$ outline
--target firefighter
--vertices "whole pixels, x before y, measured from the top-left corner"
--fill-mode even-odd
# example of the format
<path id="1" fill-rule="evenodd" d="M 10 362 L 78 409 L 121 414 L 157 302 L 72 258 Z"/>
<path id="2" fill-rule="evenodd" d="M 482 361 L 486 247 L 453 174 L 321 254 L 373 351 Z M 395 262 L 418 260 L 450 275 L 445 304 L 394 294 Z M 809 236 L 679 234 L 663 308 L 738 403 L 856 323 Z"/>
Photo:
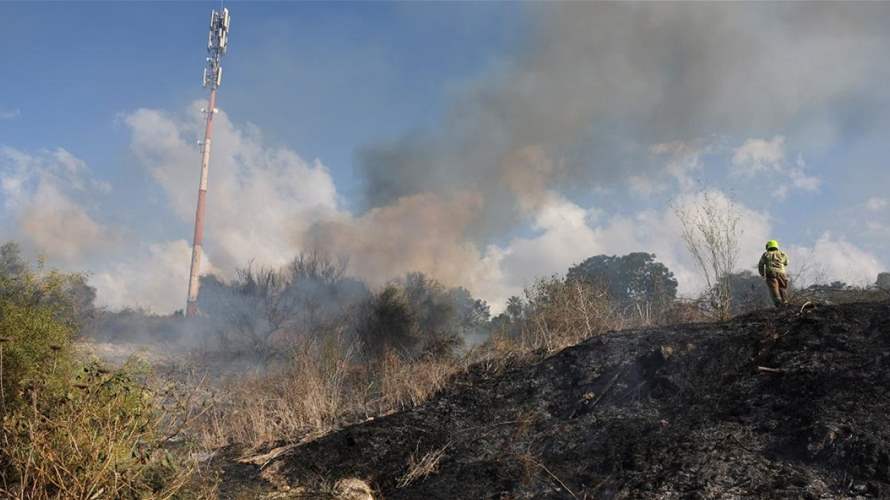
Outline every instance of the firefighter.
<path id="1" fill-rule="evenodd" d="M 787 255 L 779 249 L 779 243 L 775 240 L 771 240 L 766 243 L 766 249 L 761 258 L 758 266 L 759 274 L 766 279 L 766 283 L 769 289 L 771 296 L 776 307 L 787 304 L 787 291 L 789 283 L 786 272 L 786 268 L 789 264 L 789 260 Z"/>

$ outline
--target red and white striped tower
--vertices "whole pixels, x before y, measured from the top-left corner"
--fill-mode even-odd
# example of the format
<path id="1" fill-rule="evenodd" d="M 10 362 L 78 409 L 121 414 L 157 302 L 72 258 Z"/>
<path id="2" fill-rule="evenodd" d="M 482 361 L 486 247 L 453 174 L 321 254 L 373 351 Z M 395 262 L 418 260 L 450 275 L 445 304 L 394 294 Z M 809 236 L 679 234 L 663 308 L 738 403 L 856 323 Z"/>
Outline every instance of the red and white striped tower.
<path id="1" fill-rule="evenodd" d="M 208 108 L 205 110 L 206 120 L 204 138 L 202 148 L 200 178 L 193 241 L 193 246 L 189 280 L 186 316 L 192 317 L 198 314 L 197 303 L 200 283 L 199 276 L 202 253 L 206 197 L 208 181 L 208 172 L 213 130 L 213 118 L 217 111 L 216 106 L 216 94 L 222 78 L 221 58 L 226 53 L 230 20 L 229 10 L 225 8 L 220 11 L 213 10 L 211 14 L 208 42 L 208 55 L 204 71 L 203 84 L 205 88 L 210 88 Z"/>

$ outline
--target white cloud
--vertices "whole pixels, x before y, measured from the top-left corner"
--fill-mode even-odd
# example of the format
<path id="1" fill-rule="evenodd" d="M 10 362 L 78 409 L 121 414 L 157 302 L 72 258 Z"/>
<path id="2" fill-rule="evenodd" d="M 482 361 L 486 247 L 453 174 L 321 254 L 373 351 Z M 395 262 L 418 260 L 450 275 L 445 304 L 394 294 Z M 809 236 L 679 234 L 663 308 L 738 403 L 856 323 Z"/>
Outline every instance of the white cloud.
<path id="1" fill-rule="evenodd" d="M 204 271 L 227 273 L 253 259 L 260 265 L 283 265 L 299 251 L 317 246 L 351 257 L 350 271 L 375 285 L 408 271 L 423 271 L 451 285 L 462 285 L 491 303 L 495 311 L 536 277 L 565 272 L 570 266 L 596 254 L 624 254 L 637 251 L 652 252 L 676 274 L 682 295 L 696 295 L 705 283 L 680 238 L 681 226 L 673 211 L 666 208 L 609 215 L 579 205 L 552 191 L 540 190 L 533 203 L 523 207 L 534 235 L 514 238 L 502 244 L 491 244 L 482 250 L 465 235 L 486 200 L 473 192 L 414 194 L 356 216 L 341 208 L 336 188 L 327 168 L 318 161 L 308 162 L 290 149 L 265 146 L 256 127 L 236 127 L 223 112 L 216 116 L 216 132 L 211 159 Z M 31 155 L 8 148 L 0 150 L 0 182 L 7 214 L 16 214 L 16 222 L 34 245 L 57 249 L 57 258 L 74 261 L 93 251 L 119 231 L 96 222 L 81 198 L 107 192 L 111 187 L 92 178 L 87 165 L 65 149 Z M 191 246 L 185 239 L 172 235 L 169 241 L 134 242 L 94 268 L 92 283 L 99 289 L 99 303 L 113 307 L 139 306 L 166 313 L 183 307 Z M 202 117 L 196 103 L 183 118 L 143 108 L 124 117 L 132 135 L 131 147 L 141 164 L 161 187 L 173 213 L 183 222 L 192 223 L 200 154 L 194 140 L 202 131 Z M 851 282 L 880 268 L 878 260 L 847 242 L 824 235 L 812 248 L 790 247 L 794 261 L 819 260 L 830 274 Z M 691 207 L 701 202 L 702 193 L 689 192 L 691 174 L 701 168 L 703 149 L 680 142 L 652 146 L 651 153 L 667 156 L 666 172 L 677 180 L 677 207 Z M 772 236 L 769 216 L 737 203 L 741 219 L 740 268 L 753 269 L 765 240 Z M 741 162 L 784 165 L 783 138 L 745 143 L 732 158 Z M 817 189 L 818 179 L 807 176 L 801 158 L 786 177 L 795 189 Z M 639 191 L 665 189 L 640 178 Z M 708 195 L 729 207 L 730 199 L 720 191 Z M 853 256 L 854 266 L 829 249 Z M 54 222 L 40 217 L 44 208 L 56 217 Z M 886 202 L 869 200 L 868 207 L 886 207 Z"/>
<path id="2" fill-rule="evenodd" d="M 737 270 L 750 269 L 754 268 L 760 256 L 764 241 L 768 239 L 772 229 L 769 215 L 749 207 L 718 190 L 709 190 L 701 192 L 684 194 L 675 199 L 673 204 L 679 211 L 690 213 L 705 203 L 705 197 L 719 211 L 735 213 L 738 217 L 737 235 L 738 243 Z M 691 257 L 681 237 L 683 227 L 673 211 L 669 210 L 662 212 L 654 212 L 646 232 L 653 241 L 652 248 L 664 248 L 660 251 L 665 254 L 665 261 L 677 275 L 680 293 L 689 296 L 696 295 L 704 289 L 706 283 L 703 274 Z"/>
<path id="3" fill-rule="evenodd" d="M 788 173 L 793 186 L 799 189 L 812 192 L 817 191 L 821 185 L 821 179 L 817 177 L 808 175 L 805 172 L 803 168 L 791 168 Z"/>
<path id="4" fill-rule="evenodd" d="M 870 197 L 866 202 L 866 208 L 871 211 L 876 212 L 884 210 L 888 205 L 888 199 L 881 197 Z"/>
<path id="5" fill-rule="evenodd" d="M 17 108 L 15 109 L 0 109 L 0 120 L 10 120 L 18 118 L 21 114 L 21 110 Z"/>
<path id="6" fill-rule="evenodd" d="M 63 148 L 31 154 L 4 146 L 0 151 L 0 189 L 6 210 L 3 218 L 6 223 L 14 226 L 13 235 L 42 255 L 66 263 L 78 262 L 98 249 L 110 246 L 114 243 L 114 235 L 108 228 L 94 218 L 83 199 L 107 192 L 107 184 L 93 179 L 85 163 Z"/>
<path id="7" fill-rule="evenodd" d="M 111 190 L 110 184 L 93 178 L 87 164 L 64 148 L 32 154 L 6 147 L 0 149 L 0 194 L 5 208 L 3 221 L 14 230 L 9 234 L 63 267 L 92 270 L 92 284 L 98 288 L 98 303 L 113 307 L 140 306 L 164 313 L 183 307 L 190 260 L 190 243 L 174 235 L 170 241 L 145 242 L 120 236 L 128 230 L 104 225 L 92 216 L 90 207 L 101 203 L 101 195 Z M 349 216 L 339 210 L 336 190 L 327 169 L 317 161 L 309 163 L 289 149 L 265 147 L 255 127 L 236 128 L 222 112 L 217 117 L 211 163 L 205 250 L 202 274 L 215 270 L 226 274 L 254 259 L 259 264 L 276 266 L 284 264 L 303 248 L 305 233 L 316 221 Z M 139 110 L 124 117 L 132 133 L 131 148 L 146 169 L 163 190 L 174 214 L 187 223 L 193 222 L 199 164 L 198 149 L 194 141 L 202 127 L 198 103 L 181 119 L 153 110 Z"/>
<path id="8" fill-rule="evenodd" d="M 700 141 L 687 142 L 679 141 L 673 142 L 656 144 L 650 147 L 650 153 L 655 156 L 667 157 L 665 171 L 676 180 L 681 188 L 687 190 L 694 187 L 693 173 L 703 169 L 702 155 L 711 150 L 708 146 L 700 144 Z M 667 189 L 665 184 L 658 189 L 638 190 L 641 186 L 645 188 L 646 184 L 642 182 L 637 178 L 631 178 L 631 186 L 643 195 Z"/>
<path id="9" fill-rule="evenodd" d="M 631 191 L 641 196 L 646 197 L 662 192 L 668 189 L 670 187 L 665 183 L 657 183 L 652 176 L 630 176 L 628 179 L 628 183 Z"/>
<path id="10" fill-rule="evenodd" d="M 868 285 L 874 282 L 878 273 L 887 269 L 877 256 L 875 256 L 843 238 L 837 238 L 828 232 L 824 232 L 812 246 L 789 246 L 787 250 L 791 260 L 791 273 L 801 275 L 798 285 L 805 286 L 814 283 L 826 283 L 837 280 L 853 285 L 862 286 Z"/>
<path id="11" fill-rule="evenodd" d="M 772 194 L 775 199 L 782 200 L 786 199 L 789 192 L 791 188 L 786 184 L 782 184 L 773 190 Z"/>
<path id="12" fill-rule="evenodd" d="M 732 160 L 732 174 L 740 177 L 751 178 L 758 176 L 758 180 L 770 185 L 775 186 L 771 194 L 778 199 L 784 200 L 790 192 L 792 188 L 804 191 L 813 192 L 818 191 L 821 185 L 821 179 L 806 172 L 806 164 L 802 154 L 798 154 L 793 165 L 786 163 L 785 140 L 783 136 L 775 136 L 771 140 L 761 139 L 749 139 L 733 151 Z"/>
<path id="13" fill-rule="evenodd" d="M 680 237 L 681 224 L 672 210 L 647 210 L 628 215 L 613 215 L 596 224 L 590 214 L 594 211 L 583 208 L 551 192 L 548 203 L 541 208 L 534 221 L 535 236 L 514 239 L 502 246 L 489 246 L 483 260 L 491 270 L 491 279 L 479 293 L 490 302 L 495 310 L 502 308 L 509 295 L 521 295 L 522 289 L 534 278 L 555 273 L 565 273 L 570 266 L 597 254 L 621 255 L 632 252 L 652 252 L 673 271 L 679 282 L 679 294 L 688 296 L 698 294 L 706 284 L 704 278 L 696 267 Z M 740 269 L 751 269 L 760 257 L 762 245 L 770 233 L 770 223 L 767 215 L 739 204 L 734 204 L 740 216 Z M 675 203 L 678 207 L 687 209 L 701 203 L 704 193 L 688 193 L 676 198 Z M 730 199 L 720 191 L 711 191 L 707 194 L 719 205 L 729 207 Z"/>
<path id="14" fill-rule="evenodd" d="M 318 161 L 308 162 L 289 149 L 266 147 L 255 127 L 236 128 L 222 111 L 215 118 L 215 128 L 211 156 L 207 205 L 206 252 L 222 269 L 230 270 L 253 259 L 265 265 L 276 266 L 285 264 L 303 246 L 302 236 L 312 223 L 321 219 L 340 216 L 336 189 L 327 168 Z M 200 158 L 195 139 L 201 133 L 203 116 L 200 112 L 200 103 L 195 103 L 183 119 L 154 110 L 141 109 L 126 116 L 125 121 L 132 131 L 131 147 L 146 169 L 164 190 L 174 212 L 183 222 L 193 222 Z"/>
<path id="15" fill-rule="evenodd" d="M 91 268 L 90 285 L 97 287 L 97 304 L 116 308 L 131 306 L 143 307 L 160 312 L 168 312 L 184 307 L 190 259 L 190 245 L 183 240 L 146 244 L 135 239 L 120 237 L 127 232 L 122 228 L 106 226 L 91 216 L 90 205 L 112 189 L 108 183 L 95 179 L 86 163 L 65 149 L 46 150 L 31 154 L 4 146 L 0 151 L 0 192 L 5 206 L 3 222 L 12 227 L 9 237 L 22 241 L 30 251 L 48 257 L 50 264 L 80 271 Z M 205 260 L 205 271 L 212 268 Z"/>
<path id="16" fill-rule="evenodd" d="M 493 275 L 485 267 L 488 257 L 481 255 L 476 246 L 466 240 L 465 230 L 476 216 L 480 202 L 479 197 L 465 192 L 448 196 L 426 193 L 405 197 L 392 204 L 355 216 L 340 208 L 336 189 L 328 171 L 319 161 L 307 162 L 290 149 L 265 146 L 256 127 L 235 127 L 223 112 L 215 117 L 215 131 L 209 176 L 205 251 L 223 277 L 252 260 L 261 265 L 282 266 L 300 251 L 319 249 L 349 258 L 349 271 L 376 286 L 408 271 L 421 271 L 452 285 L 463 285 L 473 290 L 484 287 Z M 197 103 L 184 119 L 153 110 L 142 109 L 123 117 L 132 132 L 131 146 L 143 166 L 163 189 L 174 213 L 185 223 L 193 220 L 199 162 L 198 149 L 193 140 L 203 128 Z M 145 282 L 129 292 L 117 294 L 128 297 L 119 303 L 136 302 L 162 311 L 180 305 L 178 299 L 169 303 L 158 291 L 168 286 Z M 101 286 L 121 291 L 131 279 L 141 280 L 132 270 L 156 264 L 134 262 L 119 266 L 102 275 Z M 169 285 L 184 289 L 186 278 L 168 271 Z M 159 261 L 157 248 L 142 257 Z M 188 255 L 184 256 L 179 274 L 187 273 Z"/>
<path id="17" fill-rule="evenodd" d="M 191 244 L 183 240 L 149 244 L 144 248 L 133 249 L 133 254 L 115 261 L 91 276 L 90 283 L 97 288 L 97 302 L 101 305 L 116 309 L 127 307 L 142 308 L 156 312 L 166 313 L 185 308 L 191 251 Z M 213 265 L 206 257 L 202 263 L 202 269 L 206 274 L 214 270 Z"/>
<path id="18" fill-rule="evenodd" d="M 785 139 L 781 136 L 775 136 L 772 140 L 758 139 L 748 139 L 741 146 L 734 150 L 732 160 L 735 174 L 743 176 L 752 176 L 763 171 L 780 169 L 785 160 Z"/>
<path id="19" fill-rule="evenodd" d="M 377 285 L 410 271 L 421 271 L 450 285 L 462 285 L 478 294 L 497 286 L 497 272 L 488 265 L 498 258 L 493 254 L 482 254 L 474 243 L 467 240 L 466 230 L 477 218 L 482 201 L 477 194 L 462 192 L 449 194 L 423 193 L 403 197 L 390 204 L 356 216 L 339 207 L 337 191 L 327 169 L 319 162 L 307 162 L 290 149 L 266 147 L 255 127 L 237 127 L 221 112 L 215 119 L 215 131 L 209 176 L 205 252 L 224 276 L 252 260 L 261 265 L 280 266 L 294 257 L 297 252 L 316 248 L 349 258 L 349 272 Z M 197 103 L 185 118 L 177 117 L 154 110 L 142 109 L 123 117 L 132 132 L 131 148 L 163 190 L 175 214 L 187 224 L 193 221 L 199 158 L 194 140 L 203 128 Z M 129 299 L 161 310 L 168 305 L 158 303 L 154 285 L 129 294 Z M 120 288 L 129 278 L 109 274 L 102 283 Z M 118 266 L 116 274 L 127 272 L 128 268 Z M 545 209 L 540 217 L 549 216 Z"/>
<path id="20" fill-rule="evenodd" d="M 301 238 L 310 225 L 321 218 L 340 216 L 334 184 L 326 168 L 317 161 L 309 163 L 287 148 L 269 148 L 264 145 L 255 127 L 236 128 L 223 112 L 215 116 L 215 132 L 209 176 L 205 249 L 200 273 L 217 272 L 229 277 L 234 269 L 253 260 L 259 265 L 282 266 L 301 249 Z M 127 248 L 119 247 L 116 255 L 94 265 L 91 282 L 98 290 L 97 302 L 113 308 L 130 306 L 146 308 L 163 314 L 184 307 L 191 254 L 191 242 L 173 237 L 172 241 L 133 242 Z M 131 132 L 131 148 L 143 166 L 163 190 L 173 213 L 184 222 L 193 222 L 199 167 L 199 151 L 194 139 L 202 130 L 200 104 L 196 103 L 185 117 L 175 117 L 156 110 L 140 109 L 123 117 Z M 86 168 L 82 162 L 60 149 L 53 157 L 60 170 L 75 175 Z M 111 190 L 108 184 L 92 182 L 86 188 L 101 192 Z M 9 179 L 9 191 L 20 189 L 18 179 Z M 71 189 L 80 189 L 85 185 L 74 182 Z M 58 238 L 72 238 L 70 234 L 60 233 Z"/>

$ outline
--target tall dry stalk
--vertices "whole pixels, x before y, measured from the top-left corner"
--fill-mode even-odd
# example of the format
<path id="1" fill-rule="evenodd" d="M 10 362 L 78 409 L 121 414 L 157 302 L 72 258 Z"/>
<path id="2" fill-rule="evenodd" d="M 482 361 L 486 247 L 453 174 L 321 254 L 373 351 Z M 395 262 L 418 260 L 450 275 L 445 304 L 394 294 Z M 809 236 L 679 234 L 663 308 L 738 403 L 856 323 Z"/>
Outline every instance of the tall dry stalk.
<path id="1" fill-rule="evenodd" d="M 398 479 L 397 484 L 397 488 L 404 488 L 418 480 L 426 477 L 438 471 L 440 462 L 448 448 L 451 447 L 449 443 L 440 448 L 434 449 L 420 455 L 418 449 L 410 456 L 405 473 Z"/>
<path id="2" fill-rule="evenodd" d="M 741 216 L 738 206 L 731 200 L 721 195 L 704 191 L 696 203 L 690 206 L 674 205 L 673 209 L 682 226 L 681 237 L 705 279 L 708 293 L 712 295 L 712 305 L 721 319 L 728 319 L 731 315 L 731 306 L 732 300 L 730 283 L 725 277 L 733 273 L 736 267 L 739 253 L 739 241 L 743 231 L 740 226 Z"/>
<path id="3" fill-rule="evenodd" d="M 0 414 L 5 415 L 6 405 L 5 391 L 4 387 L 3 374 L 3 348 L 5 343 L 11 340 L 10 338 L 6 337 L 0 337 L 0 410 Z"/>

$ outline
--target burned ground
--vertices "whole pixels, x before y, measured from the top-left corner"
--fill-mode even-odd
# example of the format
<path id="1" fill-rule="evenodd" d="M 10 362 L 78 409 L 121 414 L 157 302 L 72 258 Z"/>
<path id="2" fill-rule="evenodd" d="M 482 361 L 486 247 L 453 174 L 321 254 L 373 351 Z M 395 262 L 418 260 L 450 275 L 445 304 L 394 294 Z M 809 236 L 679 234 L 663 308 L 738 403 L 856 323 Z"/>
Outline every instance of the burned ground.
<path id="1" fill-rule="evenodd" d="M 239 462 L 233 457 L 250 455 L 242 450 L 228 449 L 215 460 L 224 466 L 222 496 L 235 497 L 247 494 L 245 488 L 293 497 L 323 491 L 340 478 L 357 477 L 366 480 L 381 498 L 724 498 L 746 496 L 821 498 L 890 497 L 890 306 L 883 304 L 850 304 L 752 313 L 725 323 L 699 324 L 619 332 L 597 337 L 543 359 L 474 365 L 428 402 L 416 408 L 349 427 L 305 444 L 281 446 L 265 456 Z"/>

